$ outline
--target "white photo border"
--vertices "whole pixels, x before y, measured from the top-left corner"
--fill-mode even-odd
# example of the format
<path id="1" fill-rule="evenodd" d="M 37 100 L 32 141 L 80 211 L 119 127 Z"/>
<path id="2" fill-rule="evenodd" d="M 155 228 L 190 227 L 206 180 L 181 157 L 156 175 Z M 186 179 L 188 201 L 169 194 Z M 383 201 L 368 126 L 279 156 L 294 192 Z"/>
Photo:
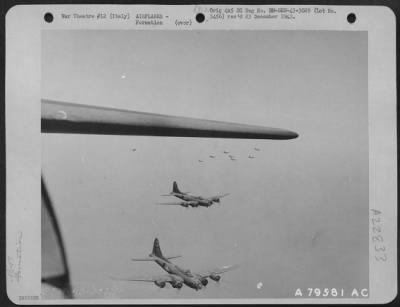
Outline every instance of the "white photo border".
<path id="1" fill-rule="evenodd" d="M 229 5 L 188 5 L 184 6 L 134 5 L 19 5 L 11 8 L 6 15 L 6 216 L 7 295 L 15 304 L 129 304 L 133 303 L 144 304 L 164 303 L 189 304 L 221 303 L 225 304 L 252 303 L 276 304 L 339 303 L 373 304 L 390 302 L 397 296 L 397 148 L 396 115 L 396 23 L 394 12 L 386 6 L 325 6 L 273 5 L 251 6 L 252 9 L 259 7 L 267 10 L 271 7 L 280 8 L 331 8 L 336 14 L 309 14 L 297 15 L 295 20 L 278 19 L 234 20 L 212 20 L 202 23 L 195 22 L 195 15 L 202 11 L 207 17 L 210 8 L 234 8 L 247 6 Z M 203 300 L 102 299 L 40 300 L 41 286 L 41 186 L 41 30 L 67 30 L 91 29 L 136 30 L 173 30 L 177 31 L 198 30 L 303 30 L 368 31 L 368 111 L 369 133 L 369 207 L 370 211 L 369 244 L 370 259 L 369 272 L 370 285 L 368 298 L 329 298 L 245 299 Z M 111 19 L 102 20 L 68 19 L 58 18 L 63 13 L 99 13 L 113 11 L 135 13 L 161 13 L 171 17 L 160 26 L 142 26 Z M 380 211 L 387 260 L 381 263 L 375 259 L 376 251 L 373 238 L 375 234 L 372 223 L 373 214 L 372 209 Z M 192 20 L 191 24 L 178 27 L 172 20 L 179 17 Z M 55 16 L 55 23 L 46 23 L 42 17 L 49 11 Z M 349 13 L 355 13 L 358 20 L 351 25 L 346 18 Z"/>

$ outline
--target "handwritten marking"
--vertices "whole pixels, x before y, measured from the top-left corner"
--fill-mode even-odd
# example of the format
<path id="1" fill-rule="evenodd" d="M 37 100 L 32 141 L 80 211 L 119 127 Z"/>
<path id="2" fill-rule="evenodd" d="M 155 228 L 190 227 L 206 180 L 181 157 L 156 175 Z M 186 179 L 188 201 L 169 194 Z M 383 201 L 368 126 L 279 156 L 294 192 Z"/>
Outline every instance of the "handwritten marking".
<path id="1" fill-rule="evenodd" d="M 372 215 L 373 213 L 371 220 L 372 231 L 372 235 L 371 239 L 374 247 L 375 255 L 375 260 L 378 262 L 386 262 L 387 260 L 386 249 L 384 241 L 382 224 L 381 219 L 382 215 L 381 211 L 375 209 L 371 209 Z"/>
<path id="2" fill-rule="evenodd" d="M 21 268 L 22 260 L 22 243 L 23 235 L 22 231 L 18 231 L 17 236 L 16 251 L 16 258 L 15 260 L 14 257 L 10 256 L 7 257 L 7 263 L 8 265 L 7 270 L 7 274 L 10 279 L 11 282 L 15 282 L 13 281 L 19 282 L 22 278 Z"/>

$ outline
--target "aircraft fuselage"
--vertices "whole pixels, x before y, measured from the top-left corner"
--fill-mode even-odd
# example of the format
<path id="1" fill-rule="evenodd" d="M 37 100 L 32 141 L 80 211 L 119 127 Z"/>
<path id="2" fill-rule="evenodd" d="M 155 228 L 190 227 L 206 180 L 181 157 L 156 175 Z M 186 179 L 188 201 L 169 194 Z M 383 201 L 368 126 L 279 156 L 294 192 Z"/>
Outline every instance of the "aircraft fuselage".
<path id="1" fill-rule="evenodd" d="M 193 289 L 198 290 L 202 288 L 203 286 L 201 282 L 198 278 L 193 277 L 190 272 L 186 271 L 182 269 L 176 265 L 165 259 L 158 258 L 158 259 L 154 261 L 168 273 L 172 275 L 180 277 L 180 279 L 182 279 L 184 284 Z"/>
<path id="2" fill-rule="evenodd" d="M 174 193 L 173 195 L 178 198 L 185 201 L 191 201 L 198 202 L 199 205 L 207 207 L 212 205 L 213 201 L 205 199 L 199 196 L 194 196 L 186 194 L 184 194 Z"/>

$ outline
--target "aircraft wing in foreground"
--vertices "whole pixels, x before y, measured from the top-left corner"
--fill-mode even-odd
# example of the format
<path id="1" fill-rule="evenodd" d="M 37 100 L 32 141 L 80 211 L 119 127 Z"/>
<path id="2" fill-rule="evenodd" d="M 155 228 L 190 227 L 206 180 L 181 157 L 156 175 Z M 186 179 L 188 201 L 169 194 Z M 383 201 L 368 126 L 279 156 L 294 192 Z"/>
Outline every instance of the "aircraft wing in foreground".
<path id="1" fill-rule="evenodd" d="M 110 108 L 69 103 L 43 99 L 41 111 L 41 127 L 42 133 L 63 133 L 94 134 L 123 135 L 144 135 L 155 136 L 188 137 L 227 138 L 266 139 L 286 140 L 298 137 L 297 133 L 288 130 L 251 125 L 185 117 L 133 111 Z"/>

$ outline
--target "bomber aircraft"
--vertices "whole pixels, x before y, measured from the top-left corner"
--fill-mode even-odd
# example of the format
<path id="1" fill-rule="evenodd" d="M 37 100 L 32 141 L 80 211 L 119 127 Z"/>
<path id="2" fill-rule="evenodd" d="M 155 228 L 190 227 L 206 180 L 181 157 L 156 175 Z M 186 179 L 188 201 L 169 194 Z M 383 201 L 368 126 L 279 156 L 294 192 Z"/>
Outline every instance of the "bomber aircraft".
<path id="1" fill-rule="evenodd" d="M 228 193 L 224 194 L 205 198 L 206 197 L 190 195 L 188 192 L 183 192 L 179 189 L 176 181 L 173 182 L 173 187 L 172 192 L 160 196 L 174 196 L 178 198 L 183 200 L 183 202 L 181 202 L 157 203 L 160 205 L 179 205 L 188 208 L 189 206 L 192 207 L 197 207 L 201 206 L 205 207 L 209 207 L 215 203 L 220 203 L 220 199 L 230 194 Z"/>
<path id="2" fill-rule="evenodd" d="M 194 273 L 189 270 L 185 270 L 170 262 L 170 259 L 181 257 L 182 256 L 164 256 L 161 251 L 160 247 L 159 240 L 155 237 L 152 253 L 148 257 L 142 258 L 134 258 L 133 261 L 154 261 L 165 270 L 168 274 L 160 276 L 139 278 L 125 278 L 121 280 L 132 281 L 154 282 L 159 288 L 164 288 L 168 282 L 175 288 L 180 289 L 184 284 L 191 288 L 195 289 L 196 291 L 201 289 L 208 284 L 208 278 L 218 282 L 221 278 L 220 274 L 230 271 L 238 267 L 237 265 L 224 266 L 223 268 L 208 270 L 201 272 Z"/>
<path id="3" fill-rule="evenodd" d="M 297 133 L 289 130 L 236 123 L 161 114 L 139 112 L 132 110 L 127 110 L 57 101 L 48 99 L 41 99 L 41 132 L 45 134 L 75 134 L 98 135 L 119 135 L 173 137 L 219 138 L 240 139 L 262 139 L 285 140 L 294 139 L 298 137 Z M 42 195 L 42 224 L 45 229 L 41 232 L 42 238 L 42 282 L 52 285 L 62 290 L 65 297 L 73 297 L 69 273 L 69 269 L 66 250 L 54 209 L 53 201 L 57 203 L 57 199 L 52 199 L 42 175 L 41 189 Z"/>

